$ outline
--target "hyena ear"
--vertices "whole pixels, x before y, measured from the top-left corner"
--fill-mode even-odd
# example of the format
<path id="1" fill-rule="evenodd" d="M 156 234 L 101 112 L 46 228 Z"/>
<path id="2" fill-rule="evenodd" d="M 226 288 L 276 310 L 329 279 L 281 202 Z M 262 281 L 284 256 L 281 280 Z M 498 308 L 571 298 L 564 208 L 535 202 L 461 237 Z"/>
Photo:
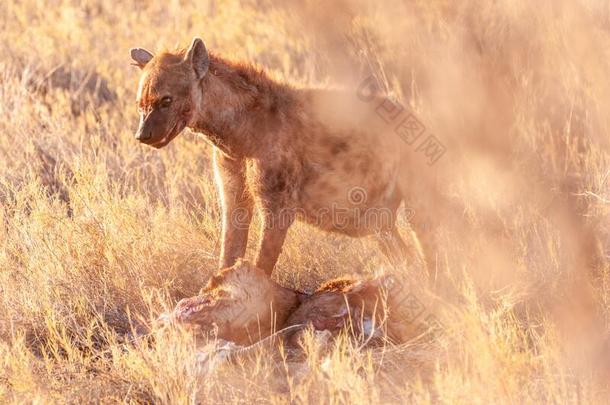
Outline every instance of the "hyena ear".
<path id="1" fill-rule="evenodd" d="M 190 63 L 195 73 L 198 80 L 204 77 L 208 70 L 209 66 L 209 56 L 206 48 L 203 42 L 200 38 L 194 38 L 192 43 L 186 54 L 184 59 L 186 63 Z"/>
<path id="2" fill-rule="evenodd" d="M 142 48 L 131 48 L 130 53 L 131 57 L 135 63 L 131 63 L 143 69 L 148 62 L 153 58 L 152 54 L 146 50 Z"/>

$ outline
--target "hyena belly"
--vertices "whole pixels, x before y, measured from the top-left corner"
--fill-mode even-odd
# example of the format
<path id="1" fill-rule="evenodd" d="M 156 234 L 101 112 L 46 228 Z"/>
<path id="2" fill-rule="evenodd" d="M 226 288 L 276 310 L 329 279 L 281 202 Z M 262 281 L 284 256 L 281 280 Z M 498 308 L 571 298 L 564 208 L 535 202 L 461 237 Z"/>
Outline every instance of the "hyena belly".
<path id="1" fill-rule="evenodd" d="M 396 211 L 402 200 L 397 184 L 399 169 L 398 159 L 390 153 L 384 155 L 363 136 L 350 136 L 323 136 L 311 146 L 316 151 L 307 155 L 311 158 L 304 162 L 303 171 L 305 175 L 298 198 L 298 214 L 301 219 L 322 229 L 346 234 L 352 236 L 361 236 L 390 229 L 394 226 Z"/>

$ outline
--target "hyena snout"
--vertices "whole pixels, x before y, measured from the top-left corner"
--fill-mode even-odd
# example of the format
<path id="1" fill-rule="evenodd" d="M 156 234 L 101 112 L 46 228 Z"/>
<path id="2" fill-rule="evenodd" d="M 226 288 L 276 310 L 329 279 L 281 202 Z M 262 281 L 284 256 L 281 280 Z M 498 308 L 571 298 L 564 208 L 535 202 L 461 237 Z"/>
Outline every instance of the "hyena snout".
<path id="1" fill-rule="evenodd" d="M 144 141 L 149 139 L 152 138 L 152 130 L 146 130 L 142 127 L 139 127 L 135 135 L 136 140 L 140 141 Z"/>
<path id="2" fill-rule="evenodd" d="M 138 128 L 138 130 L 136 133 L 136 139 L 141 142 L 146 140 L 152 138 L 152 131 L 146 131 L 141 128 Z"/>
<path id="3" fill-rule="evenodd" d="M 135 135 L 136 140 L 141 141 L 145 141 L 151 139 L 153 136 L 153 127 L 149 121 L 149 115 L 142 115 Z"/>

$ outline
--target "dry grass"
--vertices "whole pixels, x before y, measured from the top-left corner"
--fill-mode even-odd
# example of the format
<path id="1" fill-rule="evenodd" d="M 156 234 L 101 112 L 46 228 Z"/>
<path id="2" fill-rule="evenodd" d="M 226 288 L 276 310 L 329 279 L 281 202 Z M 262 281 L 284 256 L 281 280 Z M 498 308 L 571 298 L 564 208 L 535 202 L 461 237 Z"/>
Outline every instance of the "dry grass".
<path id="1" fill-rule="evenodd" d="M 142 1 L 6 0 L 0 6 L 0 403 L 130 402 L 187 403 L 196 398 L 202 402 L 455 403 L 607 403 L 610 376 L 610 174 L 610 6 L 604 0 L 463 2 L 441 1 L 274 1 L 270 0 L 170 1 L 165 7 Z M 382 350 L 362 350 L 348 341 L 339 341 L 330 353 L 321 354 L 312 340 L 305 365 L 271 362 L 264 355 L 253 365 L 223 365 L 207 375 L 195 365 L 196 346 L 188 335 L 152 332 L 155 339 L 131 339 L 133 329 L 199 289 L 216 264 L 220 218 L 208 159 L 210 148 L 193 134 L 184 135 L 160 152 L 136 143 L 132 136 L 137 122 L 134 96 L 138 71 L 129 65 L 128 49 L 134 45 L 155 49 L 187 44 L 194 35 L 204 37 L 209 48 L 230 57 L 250 60 L 272 70 L 276 77 L 304 85 L 351 85 L 371 73 L 386 83 L 389 92 L 403 100 L 447 147 L 446 156 L 430 170 L 449 196 L 460 203 L 473 230 L 454 230 L 448 223 L 435 234 L 442 307 L 436 314 L 443 323 L 443 333 L 435 338 Z M 276 273 L 282 284 L 308 289 L 337 274 L 378 272 L 386 265 L 371 242 L 324 234 L 301 224 L 292 229 Z"/>

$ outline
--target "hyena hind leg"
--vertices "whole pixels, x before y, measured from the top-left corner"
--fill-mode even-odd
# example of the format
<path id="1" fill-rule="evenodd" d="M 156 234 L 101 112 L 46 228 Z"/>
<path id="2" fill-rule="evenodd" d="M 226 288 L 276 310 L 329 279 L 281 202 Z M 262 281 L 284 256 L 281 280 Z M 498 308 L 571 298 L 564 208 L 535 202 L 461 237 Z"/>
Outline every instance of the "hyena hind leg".
<path id="1" fill-rule="evenodd" d="M 406 244 L 395 225 L 391 230 L 380 231 L 376 234 L 377 240 L 381 251 L 393 267 L 399 268 L 407 266 L 411 268 L 415 267 L 415 272 L 418 277 L 428 277 L 428 272 L 425 260 L 420 248 L 417 238 L 412 230 L 409 230 L 410 241 Z"/>

